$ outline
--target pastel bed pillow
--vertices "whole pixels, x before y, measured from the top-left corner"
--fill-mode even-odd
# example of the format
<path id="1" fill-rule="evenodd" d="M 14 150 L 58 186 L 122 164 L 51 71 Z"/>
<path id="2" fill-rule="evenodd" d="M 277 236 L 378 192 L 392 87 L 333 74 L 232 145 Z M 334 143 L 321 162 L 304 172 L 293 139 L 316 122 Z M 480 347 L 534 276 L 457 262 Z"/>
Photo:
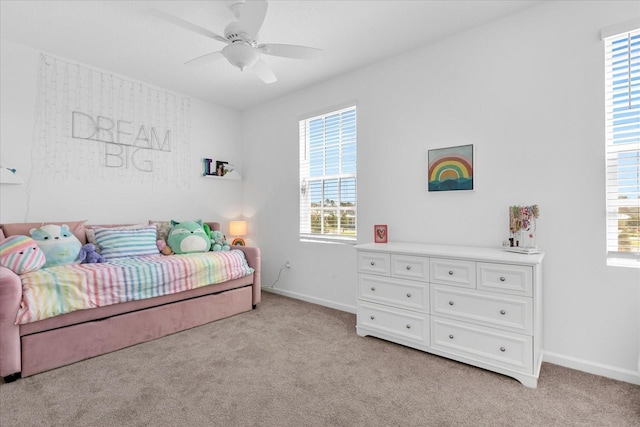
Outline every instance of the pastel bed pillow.
<path id="1" fill-rule="evenodd" d="M 149 225 L 156 225 L 157 229 L 157 240 L 162 240 L 166 242 L 168 238 L 168 235 L 172 227 L 171 221 L 160 221 L 148 220 Z"/>
<path id="2" fill-rule="evenodd" d="M 135 224 L 133 225 L 100 225 L 90 226 L 92 225 L 87 226 L 85 230 L 87 243 L 95 244 L 96 248 L 96 252 L 100 252 L 101 250 L 97 241 L 95 237 L 95 228 L 106 228 L 129 229 L 136 229 L 143 228 L 147 226 L 146 224 Z"/>
<path id="3" fill-rule="evenodd" d="M 156 236 L 157 230 L 155 225 L 152 225 L 139 228 L 127 228 L 115 227 L 111 228 L 97 227 L 94 228 L 95 239 L 101 250 L 101 255 L 108 259 L 134 256 L 155 255 L 159 254 L 159 250 L 156 244 Z"/>

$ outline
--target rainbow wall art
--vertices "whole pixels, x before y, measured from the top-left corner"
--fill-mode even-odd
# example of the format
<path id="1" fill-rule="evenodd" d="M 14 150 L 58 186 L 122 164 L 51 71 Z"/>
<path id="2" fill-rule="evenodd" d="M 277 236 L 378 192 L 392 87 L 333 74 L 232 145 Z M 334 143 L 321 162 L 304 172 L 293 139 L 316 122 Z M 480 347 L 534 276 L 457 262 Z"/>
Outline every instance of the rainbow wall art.
<path id="1" fill-rule="evenodd" d="M 473 190 L 473 145 L 465 145 L 463 146 L 452 147 L 430 150 L 428 152 L 428 191 Z"/>

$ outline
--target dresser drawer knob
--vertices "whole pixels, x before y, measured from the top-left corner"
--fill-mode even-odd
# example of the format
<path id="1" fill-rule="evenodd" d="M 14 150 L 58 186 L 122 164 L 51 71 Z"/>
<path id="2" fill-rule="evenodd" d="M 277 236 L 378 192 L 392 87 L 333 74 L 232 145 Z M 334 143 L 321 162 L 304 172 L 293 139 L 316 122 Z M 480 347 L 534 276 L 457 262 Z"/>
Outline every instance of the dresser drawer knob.
<path id="1" fill-rule="evenodd" d="M 370 318 L 371 320 L 375 320 L 375 316 L 371 315 Z"/>
<path id="2" fill-rule="evenodd" d="M 372 290 L 370 291 L 375 291 L 376 289 L 376 288 L 372 286 L 370 289 Z"/>
<path id="3" fill-rule="evenodd" d="M 411 298 L 411 293 L 408 293 L 406 294 L 407 298 Z"/>
<path id="4" fill-rule="evenodd" d="M 411 266 L 409 265 L 407 265 L 406 268 L 406 270 L 411 270 Z"/>
<path id="5" fill-rule="evenodd" d="M 453 271 L 449 271 L 448 273 L 451 277 L 454 273 Z"/>
<path id="6" fill-rule="evenodd" d="M 447 303 L 451 306 L 455 305 L 454 304 L 454 301 L 450 301 Z"/>
<path id="7" fill-rule="evenodd" d="M 500 347 L 500 351 L 503 352 L 507 351 L 506 350 L 506 348 L 504 347 Z"/>
<path id="8" fill-rule="evenodd" d="M 454 339 L 454 335 L 451 334 L 447 337 L 449 337 L 449 339 Z"/>
<path id="9" fill-rule="evenodd" d="M 502 276 L 498 279 L 502 282 L 503 282 L 507 279 L 503 276 Z"/>
<path id="10" fill-rule="evenodd" d="M 500 310 L 500 314 L 503 315 L 507 314 L 506 313 L 506 311 L 504 310 Z"/>
<path id="11" fill-rule="evenodd" d="M 409 325 L 408 323 L 406 326 L 407 329 L 410 329 L 411 327 L 410 323 Z"/>
<path id="12" fill-rule="evenodd" d="M 371 266 L 375 266 L 375 262 L 373 261 L 371 261 L 370 264 Z"/>

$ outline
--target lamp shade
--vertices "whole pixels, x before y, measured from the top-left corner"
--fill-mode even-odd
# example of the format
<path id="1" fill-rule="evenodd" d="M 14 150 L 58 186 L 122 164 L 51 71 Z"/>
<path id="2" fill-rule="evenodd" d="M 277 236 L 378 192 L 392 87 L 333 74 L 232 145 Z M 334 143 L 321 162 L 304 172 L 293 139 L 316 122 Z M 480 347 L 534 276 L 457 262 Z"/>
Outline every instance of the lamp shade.
<path id="1" fill-rule="evenodd" d="M 235 236 L 242 236 L 246 235 L 247 226 L 246 221 L 231 221 L 229 225 L 230 235 Z"/>

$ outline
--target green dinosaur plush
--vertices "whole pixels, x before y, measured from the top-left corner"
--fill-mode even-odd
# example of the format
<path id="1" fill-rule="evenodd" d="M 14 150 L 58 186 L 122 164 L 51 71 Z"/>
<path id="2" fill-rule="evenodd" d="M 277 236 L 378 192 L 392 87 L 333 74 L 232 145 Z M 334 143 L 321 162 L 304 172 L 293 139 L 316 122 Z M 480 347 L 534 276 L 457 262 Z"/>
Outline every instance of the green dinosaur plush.
<path id="1" fill-rule="evenodd" d="M 166 240 L 168 245 L 174 253 L 179 254 L 206 252 L 210 250 L 211 245 L 211 241 L 204 228 L 202 220 L 179 222 L 171 220 L 171 229 Z"/>

